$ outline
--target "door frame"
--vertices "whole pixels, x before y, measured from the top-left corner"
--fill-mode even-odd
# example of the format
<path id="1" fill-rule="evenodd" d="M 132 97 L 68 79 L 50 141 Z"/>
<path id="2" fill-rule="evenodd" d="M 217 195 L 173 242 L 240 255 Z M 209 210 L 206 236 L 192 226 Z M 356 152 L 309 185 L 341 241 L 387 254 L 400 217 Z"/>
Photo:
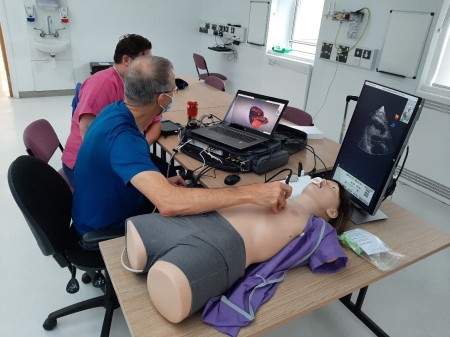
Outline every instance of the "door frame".
<path id="1" fill-rule="evenodd" d="M 8 84 L 9 94 L 10 97 L 13 97 L 13 93 L 12 89 L 10 73 L 9 69 L 9 65 L 6 51 L 5 50 L 5 46 L 3 34 L 2 24 L 0 22 L 0 47 L 3 58 L 3 62 L 6 74 Z"/>
<path id="2" fill-rule="evenodd" d="M 1 48 L 3 53 L 5 65 L 5 69 L 7 72 L 9 89 L 10 91 L 11 97 L 19 98 L 19 92 L 17 89 L 17 85 L 18 81 L 14 61 L 10 30 L 7 17 L 6 12 L 5 0 L 0 0 L 0 24 L 2 37 L 1 40 Z M 23 5 L 18 2 L 13 5 L 23 10 Z"/>

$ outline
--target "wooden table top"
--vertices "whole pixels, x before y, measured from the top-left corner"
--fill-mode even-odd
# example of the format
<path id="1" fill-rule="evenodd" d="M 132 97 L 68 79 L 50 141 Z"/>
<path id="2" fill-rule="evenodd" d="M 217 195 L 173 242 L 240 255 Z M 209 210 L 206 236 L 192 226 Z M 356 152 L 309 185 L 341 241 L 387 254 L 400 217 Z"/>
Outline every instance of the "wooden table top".
<path id="1" fill-rule="evenodd" d="M 230 94 L 216 89 L 195 78 L 189 77 L 181 77 L 189 83 L 189 86 L 184 89 L 177 92 L 174 97 L 174 103 L 171 111 L 164 114 L 164 119 L 173 121 L 183 126 L 187 124 L 187 102 L 193 100 L 198 102 L 198 120 L 201 116 L 212 114 L 222 119 L 225 115 L 228 108 L 233 98 Z M 315 154 L 324 162 L 325 167 L 319 159 L 314 160 L 314 156 L 310 151 L 304 150 L 290 156 L 288 164 L 282 167 L 267 172 L 267 175 L 258 175 L 254 173 L 241 173 L 241 181 L 234 186 L 246 185 L 260 182 L 264 182 L 265 177 L 270 177 L 283 168 L 291 168 L 295 174 L 298 169 L 298 163 L 301 162 L 306 173 L 309 172 L 316 166 L 316 172 L 320 172 L 331 169 L 333 167 L 340 145 L 326 138 L 319 140 L 308 140 L 308 144 L 314 147 Z M 219 170 L 215 170 L 215 177 L 209 175 L 203 176 L 200 182 L 205 186 L 211 188 L 223 187 L 224 178 L 231 173 Z M 179 144 L 178 136 L 171 136 L 167 137 L 161 136 L 158 140 L 158 144 L 167 152 L 169 156 L 173 154 L 174 150 Z M 202 163 L 180 152 L 175 157 L 176 161 L 186 168 L 193 169 L 200 167 Z M 279 180 L 285 179 L 287 174 L 279 176 Z"/>
<path id="2" fill-rule="evenodd" d="M 180 90 L 174 94 L 174 101 L 171 110 L 173 112 L 181 111 L 185 113 L 184 116 L 186 116 L 187 102 L 190 101 L 196 101 L 198 104 L 198 108 L 205 109 L 219 107 L 228 107 L 234 97 L 226 93 L 221 91 L 195 78 L 188 76 L 184 76 L 183 79 L 188 82 L 189 85 L 184 89 Z"/>
<path id="3" fill-rule="evenodd" d="M 450 246 L 450 235 L 430 226 L 404 209 L 387 200 L 382 205 L 381 210 L 388 215 L 388 219 L 366 224 L 359 227 L 367 230 L 376 235 L 392 249 L 405 255 L 405 259 L 393 270 L 384 272 L 379 270 L 370 263 L 347 249 L 344 250 L 349 258 L 347 267 L 334 274 L 314 274 L 306 267 L 291 270 L 284 281 L 280 284 L 273 298 L 265 304 L 257 311 L 255 320 L 248 326 L 241 329 L 239 336 L 254 336 L 263 334 L 283 324 L 317 309 L 348 294 L 352 293 L 445 248 Z M 146 284 L 146 275 L 136 275 L 124 269 L 121 264 L 120 258 L 125 241 L 123 237 L 100 243 L 101 251 L 132 336 L 138 337 L 193 336 L 202 337 L 223 335 L 210 326 L 202 322 L 200 312 L 178 324 L 169 323 L 156 311 L 149 297 Z"/>
<path id="4" fill-rule="evenodd" d="M 253 336 L 262 334 L 276 327 L 319 308 L 348 294 L 354 292 L 445 248 L 450 246 L 450 235 L 430 226 L 409 212 L 387 200 L 381 205 L 381 210 L 388 215 L 388 219 L 358 226 L 376 235 L 395 251 L 405 254 L 405 259 L 393 270 L 384 272 L 346 248 L 346 253 L 349 258 L 347 268 L 334 274 L 314 274 L 306 267 L 291 270 L 284 281 L 280 284 L 273 298 L 258 310 L 255 321 L 241 330 L 239 336 Z M 146 283 L 146 275 L 133 274 L 122 267 L 120 258 L 124 245 L 124 237 L 100 243 L 100 248 L 132 336 L 138 337 L 193 336 L 202 337 L 223 335 L 201 321 L 201 315 L 198 313 L 178 324 L 169 323 L 156 311 L 149 298 Z M 231 96 L 192 78 L 181 77 L 189 82 L 189 87 L 176 93 L 173 109 L 163 117 L 185 125 L 187 120 L 186 113 L 187 100 L 196 100 L 199 104 L 199 116 L 204 113 L 223 116 L 232 100 Z M 340 146 L 327 138 L 320 140 L 312 140 L 308 142 L 322 159 L 328 168 L 332 167 Z M 296 172 L 298 161 L 302 163 L 306 172 L 312 169 L 314 161 L 313 155 L 305 150 L 291 156 L 288 166 Z M 203 177 L 202 183 L 207 187 L 223 187 L 223 178 L 230 173 L 216 170 L 216 178 Z M 178 144 L 177 135 L 157 140 L 170 155 Z M 175 159 L 185 167 L 194 168 L 199 166 L 199 162 L 183 154 L 177 154 Z M 253 173 L 245 173 L 245 178 L 237 184 L 248 184 L 264 181 L 264 175 L 260 176 Z M 320 162 L 316 167 L 320 169 Z"/>
<path id="5" fill-rule="evenodd" d="M 301 162 L 305 172 L 310 172 L 316 164 L 316 172 L 323 172 L 325 168 L 320 160 L 314 160 L 314 155 L 305 149 L 290 156 L 289 161 L 285 166 L 267 172 L 267 178 L 284 168 L 288 168 L 292 169 L 294 173 L 297 173 L 298 167 L 298 163 Z M 328 171 L 333 167 L 337 155 L 339 151 L 340 145 L 329 139 L 325 138 L 323 139 L 316 139 L 308 140 L 308 144 L 312 146 L 316 154 L 324 163 Z M 231 173 L 219 170 L 215 170 L 215 178 L 212 176 L 203 176 L 200 182 L 205 186 L 211 188 L 223 187 L 223 182 L 225 177 Z M 158 144 L 167 152 L 170 157 L 173 153 L 179 144 L 179 137 L 176 135 L 166 137 L 162 136 L 158 139 Z M 199 167 L 203 164 L 185 154 L 178 152 L 174 158 L 185 168 L 194 169 Z M 240 186 L 263 182 L 265 178 L 265 174 L 259 175 L 252 173 L 241 173 L 241 181 L 234 186 Z M 170 120 L 184 126 L 187 120 L 187 114 L 183 111 L 170 111 L 164 115 L 165 119 Z M 213 107 L 211 108 L 200 108 L 198 114 L 199 118 L 205 114 L 213 114 L 223 119 L 228 107 Z M 284 179 L 287 174 L 279 176 L 278 180 Z"/>

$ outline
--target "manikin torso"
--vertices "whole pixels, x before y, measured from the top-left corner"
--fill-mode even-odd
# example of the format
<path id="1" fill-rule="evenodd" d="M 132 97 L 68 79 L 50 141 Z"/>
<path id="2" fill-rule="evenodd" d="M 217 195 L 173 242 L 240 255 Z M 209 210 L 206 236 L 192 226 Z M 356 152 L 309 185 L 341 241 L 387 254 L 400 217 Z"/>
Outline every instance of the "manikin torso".
<path id="1" fill-rule="evenodd" d="M 316 193 L 321 187 L 321 179 L 313 179 L 311 184 L 307 185 L 302 193 L 294 198 L 290 198 L 286 200 L 286 207 L 278 213 L 273 213 L 271 209 L 256 205 L 246 204 L 226 208 L 217 211 L 237 230 L 244 242 L 246 254 L 246 267 L 253 263 L 262 262 L 267 260 L 272 257 L 297 236 L 304 232 L 309 217 L 313 214 L 311 210 L 314 208 L 315 200 L 309 196 L 319 195 Z M 130 264 L 134 269 L 143 269 L 147 261 L 147 257 L 143 242 L 132 223 L 130 221 L 127 225 L 127 251 Z M 323 184 L 328 184 L 325 180 Z"/>
<path id="2" fill-rule="evenodd" d="M 286 208 L 277 214 L 273 213 L 270 209 L 255 205 L 242 205 L 228 208 L 218 211 L 237 231 L 243 239 L 246 251 L 246 267 L 253 263 L 265 261 L 272 257 L 292 240 L 292 239 L 303 233 L 310 215 L 298 208 L 298 203 L 288 198 Z"/>
<path id="3" fill-rule="evenodd" d="M 288 198 L 285 209 L 276 214 L 270 209 L 260 206 L 247 204 L 231 207 L 218 211 L 236 230 L 243 239 L 246 253 L 246 267 L 253 263 L 265 261 L 273 256 L 297 236 L 304 232 L 310 214 L 301 209 L 298 202 Z M 143 242 L 133 224 L 130 221 L 127 225 L 127 252 L 129 261 L 132 268 L 140 270 L 143 269 L 147 261 L 147 256 Z"/>
<path id="4" fill-rule="evenodd" d="M 304 232 L 309 218 L 312 214 L 319 216 L 323 214 L 320 210 L 326 207 L 326 203 L 335 203 L 337 197 L 335 192 L 331 192 L 331 184 L 325 183 L 309 184 L 299 197 L 287 199 L 286 207 L 276 214 L 269 209 L 259 206 L 246 204 L 227 208 L 218 211 L 236 230 L 242 238 L 245 246 L 246 267 L 253 263 L 265 261 L 272 257 L 297 236 Z M 178 323 L 187 317 L 190 311 L 192 300 L 192 294 L 189 282 L 183 272 L 175 265 L 165 261 L 158 261 L 150 268 L 147 278 L 147 285 L 152 302 L 161 315 L 171 322 Z M 142 241 L 132 222 L 127 223 L 127 249 L 128 257 L 131 267 L 137 269 L 143 269 L 147 261 L 147 255 Z"/>

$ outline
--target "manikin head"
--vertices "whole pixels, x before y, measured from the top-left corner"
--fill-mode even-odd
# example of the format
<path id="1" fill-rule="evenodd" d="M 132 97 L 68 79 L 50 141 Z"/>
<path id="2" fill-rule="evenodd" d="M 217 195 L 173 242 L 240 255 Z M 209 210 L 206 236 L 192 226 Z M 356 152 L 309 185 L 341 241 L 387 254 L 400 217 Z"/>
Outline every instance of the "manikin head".
<path id="1" fill-rule="evenodd" d="M 314 205 L 314 214 L 330 223 L 335 229 L 340 236 L 345 230 L 346 225 L 351 215 L 351 206 L 348 193 L 340 183 L 334 180 L 329 180 L 318 178 L 314 178 L 304 189 L 301 195 L 304 200 L 309 200 L 309 204 Z"/>

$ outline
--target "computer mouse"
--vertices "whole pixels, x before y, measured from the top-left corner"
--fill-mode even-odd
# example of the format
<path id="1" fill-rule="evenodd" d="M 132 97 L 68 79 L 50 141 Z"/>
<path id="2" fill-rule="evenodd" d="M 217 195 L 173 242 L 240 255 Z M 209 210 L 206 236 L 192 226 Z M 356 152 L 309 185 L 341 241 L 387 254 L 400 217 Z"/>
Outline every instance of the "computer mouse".
<path id="1" fill-rule="evenodd" d="M 235 174 L 232 174 L 225 177 L 224 182 L 227 185 L 234 185 L 240 181 L 240 176 Z"/>

